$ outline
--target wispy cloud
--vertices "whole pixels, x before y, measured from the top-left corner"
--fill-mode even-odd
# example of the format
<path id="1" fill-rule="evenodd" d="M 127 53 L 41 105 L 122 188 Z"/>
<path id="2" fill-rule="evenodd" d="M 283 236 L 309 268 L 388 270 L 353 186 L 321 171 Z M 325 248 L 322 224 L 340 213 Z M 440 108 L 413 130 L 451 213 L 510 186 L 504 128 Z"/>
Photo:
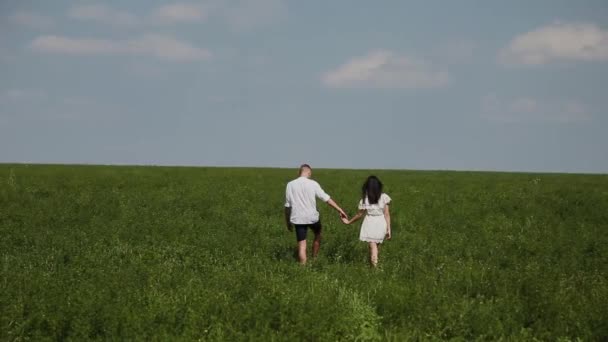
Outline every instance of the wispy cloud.
<path id="1" fill-rule="evenodd" d="M 152 15 L 152 19 L 156 22 L 162 24 L 169 24 L 181 22 L 195 22 L 204 20 L 207 16 L 207 12 L 203 6 L 199 4 L 187 3 L 172 3 L 174 4 L 165 5 L 156 9 Z"/>
<path id="2" fill-rule="evenodd" d="M 608 61 L 608 31 L 601 28 L 597 25 L 590 23 L 554 23 L 517 36 L 499 53 L 499 61 L 506 64 L 537 65 L 561 61 Z"/>
<path id="3" fill-rule="evenodd" d="M 589 121 L 592 117 L 585 105 L 575 100 L 540 99 L 529 97 L 520 97 L 507 100 L 503 100 L 494 94 L 491 94 L 484 97 L 481 104 L 482 116 L 491 121 L 507 123 L 544 122 L 567 123 Z"/>
<path id="4" fill-rule="evenodd" d="M 70 8 L 67 15 L 71 18 L 83 21 L 92 21 L 113 26 L 135 26 L 141 23 L 140 18 L 128 12 L 114 9 L 102 4 L 90 4 L 86 5 L 80 5 Z"/>
<path id="5" fill-rule="evenodd" d="M 31 42 L 30 46 L 33 50 L 46 53 L 50 53 L 76 55 L 135 55 L 152 56 L 160 59 L 172 61 L 191 61 L 204 60 L 210 58 L 211 54 L 208 50 L 194 46 L 187 42 L 178 40 L 172 36 L 155 34 L 148 34 L 135 39 L 125 40 L 91 39 L 83 39 L 49 35 L 40 36 Z"/>
<path id="6" fill-rule="evenodd" d="M 41 30 L 52 28 L 55 24 L 54 20 L 51 17 L 32 12 L 19 11 L 9 16 L 8 20 L 12 23 L 21 26 L 34 29 Z"/>
<path id="7" fill-rule="evenodd" d="M 324 73 L 322 77 L 322 82 L 325 86 L 335 88 L 432 88 L 446 86 L 450 80 L 447 72 L 435 70 L 428 62 L 411 58 L 403 55 L 399 55 L 386 50 L 373 51 L 362 57 L 356 57 L 335 69 Z"/>
<path id="8" fill-rule="evenodd" d="M 175 24 L 185 22 L 196 22 L 204 20 L 207 14 L 203 5 L 191 3 L 171 3 L 173 4 L 164 5 L 152 10 L 150 13 L 137 15 L 123 10 L 118 10 L 103 4 L 96 4 L 78 5 L 73 7 L 68 10 L 68 17 L 82 21 L 88 21 L 111 26 L 122 27 L 137 27 L 155 25 Z"/>
<path id="9" fill-rule="evenodd" d="M 268 25 L 277 22 L 286 16 L 287 12 L 287 7 L 284 0 L 240 0 L 236 1 L 217 1 L 215 7 L 221 17 L 222 15 L 229 25 L 234 29 L 240 31 L 249 30 L 253 28 Z"/>
<path id="10" fill-rule="evenodd" d="M 203 22 L 210 17 L 218 19 L 237 31 L 245 31 L 257 27 L 273 23 L 285 16 L 287 9 L 284 0 L 208 0 L 204 2 L 177 2 L 164 5 L 153 9 L 146 13 L 135 14 L 122 10 L 115 9 L 105 4 L 92 4 L 76 5 L 68 10 L 68 17 L 82 21 L 89 21 L 117 27 L 135 27 Z"/>
<path id="11" fill-rule="evenodd" d="M 43 100 L 47 98 L 46 92 L 40 90 L 24 89 L 10 89 L 0 93 L 0 103 L 8 103 L 31 102 L 37 102 Z"/>

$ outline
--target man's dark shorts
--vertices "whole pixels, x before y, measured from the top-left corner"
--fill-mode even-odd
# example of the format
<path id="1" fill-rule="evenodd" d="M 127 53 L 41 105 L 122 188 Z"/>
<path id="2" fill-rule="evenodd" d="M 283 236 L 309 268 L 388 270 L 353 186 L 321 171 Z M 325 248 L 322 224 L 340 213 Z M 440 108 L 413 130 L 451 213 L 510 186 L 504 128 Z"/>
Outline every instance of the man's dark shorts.
<path id="1" fill-rule="evenodd" d="M 307 234 L 307 228 L 311 228 L 315 234 L 316 235 L 320 234 L 322 229 L 321 223 L 322 222 L 318 221 L 316 222 L 311 224 L 307 224 L 301 225 L 295 224 L 296 237 L 298 242 L 301 241 L 306 240 Z"/>

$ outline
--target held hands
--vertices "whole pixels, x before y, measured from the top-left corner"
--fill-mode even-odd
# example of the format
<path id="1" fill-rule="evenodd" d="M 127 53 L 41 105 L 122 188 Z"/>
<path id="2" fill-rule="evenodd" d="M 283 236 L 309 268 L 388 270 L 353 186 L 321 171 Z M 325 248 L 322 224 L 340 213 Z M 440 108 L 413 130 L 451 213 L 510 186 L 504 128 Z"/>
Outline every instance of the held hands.
<path id="1" fill-rule="evenodd" d="M 349 224 L 349 222 L 348 215 L 341 209 L 340 208 L 339 213 L 341 221 L 345 224 Z"/>
<path id="2" fill-rule="evenodd" d="M 348 224 L 346 225 L 350 224 L 350 221 L 347 216 L 342 216 L 340 217 L 342 222 L 345 224 Z"/>
<path id="3" fill-rule="evenodd" d="M 341 221 L 345 224 L 350 224 L 350 221 L 347 214 L 343 211 L 340 211 L 340 217 Z"/>

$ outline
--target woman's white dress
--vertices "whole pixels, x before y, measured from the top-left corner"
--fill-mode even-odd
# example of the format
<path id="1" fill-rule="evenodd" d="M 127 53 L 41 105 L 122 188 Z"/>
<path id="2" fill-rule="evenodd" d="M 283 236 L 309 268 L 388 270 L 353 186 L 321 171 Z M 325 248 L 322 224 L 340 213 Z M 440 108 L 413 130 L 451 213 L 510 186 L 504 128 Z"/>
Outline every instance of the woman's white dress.
<path id="1" fill-rule="evenodd" d="M 367 210 L 361 228 L 359 240 L 369 242 L 382 243 L 387 232 L 387 223 L 384 214 L 384 207 L 390 203 L 391 199 L 387 194 L 383 193 L 380 198 L 377 204 L 369 204 L 368 198 L 359 201 L 358 210 Z"/>

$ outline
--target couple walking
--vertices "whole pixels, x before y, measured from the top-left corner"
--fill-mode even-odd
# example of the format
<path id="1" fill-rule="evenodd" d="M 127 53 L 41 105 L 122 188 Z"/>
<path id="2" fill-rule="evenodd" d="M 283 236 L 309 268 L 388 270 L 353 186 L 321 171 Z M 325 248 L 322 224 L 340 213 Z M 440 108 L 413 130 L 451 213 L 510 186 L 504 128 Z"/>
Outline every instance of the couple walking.
<path id="1" fill-rule="evenodd" d="M 382 192 L 382 184 L 376 176 L 369 176 L 363 186 L 361 198 L 358 205 L 358 211 L 350 220 L 346 213 L 321 187 L 317 182 L 311 179 L 313 169 L 307 164 L 303 164 L 299 170 L 299 177 L 288 183 L 286 188 L 285 217 L 287 229 L 293 232 L 294 225 L 298 244 L 298 257 L 301 264 L 305 264 L 307 260 L 307 251 L 306 238 L 308 227 L 314 232 L 313 257 L 317 257 L 320 247 L 322 227 L 316 205 L 316 198 L 320 199 L 339 212 L 342 222 L 348 225 L 353 223 L 365 216 L 361 228 L 359 239 L 369 244 L 370 262 L 372 266 L 376 266 L 378 262 L 378 246 L 383 242 L 385 237 L 390 240 L 391 233 L 389 205 L 391 198 L 386 194 Z"/>

